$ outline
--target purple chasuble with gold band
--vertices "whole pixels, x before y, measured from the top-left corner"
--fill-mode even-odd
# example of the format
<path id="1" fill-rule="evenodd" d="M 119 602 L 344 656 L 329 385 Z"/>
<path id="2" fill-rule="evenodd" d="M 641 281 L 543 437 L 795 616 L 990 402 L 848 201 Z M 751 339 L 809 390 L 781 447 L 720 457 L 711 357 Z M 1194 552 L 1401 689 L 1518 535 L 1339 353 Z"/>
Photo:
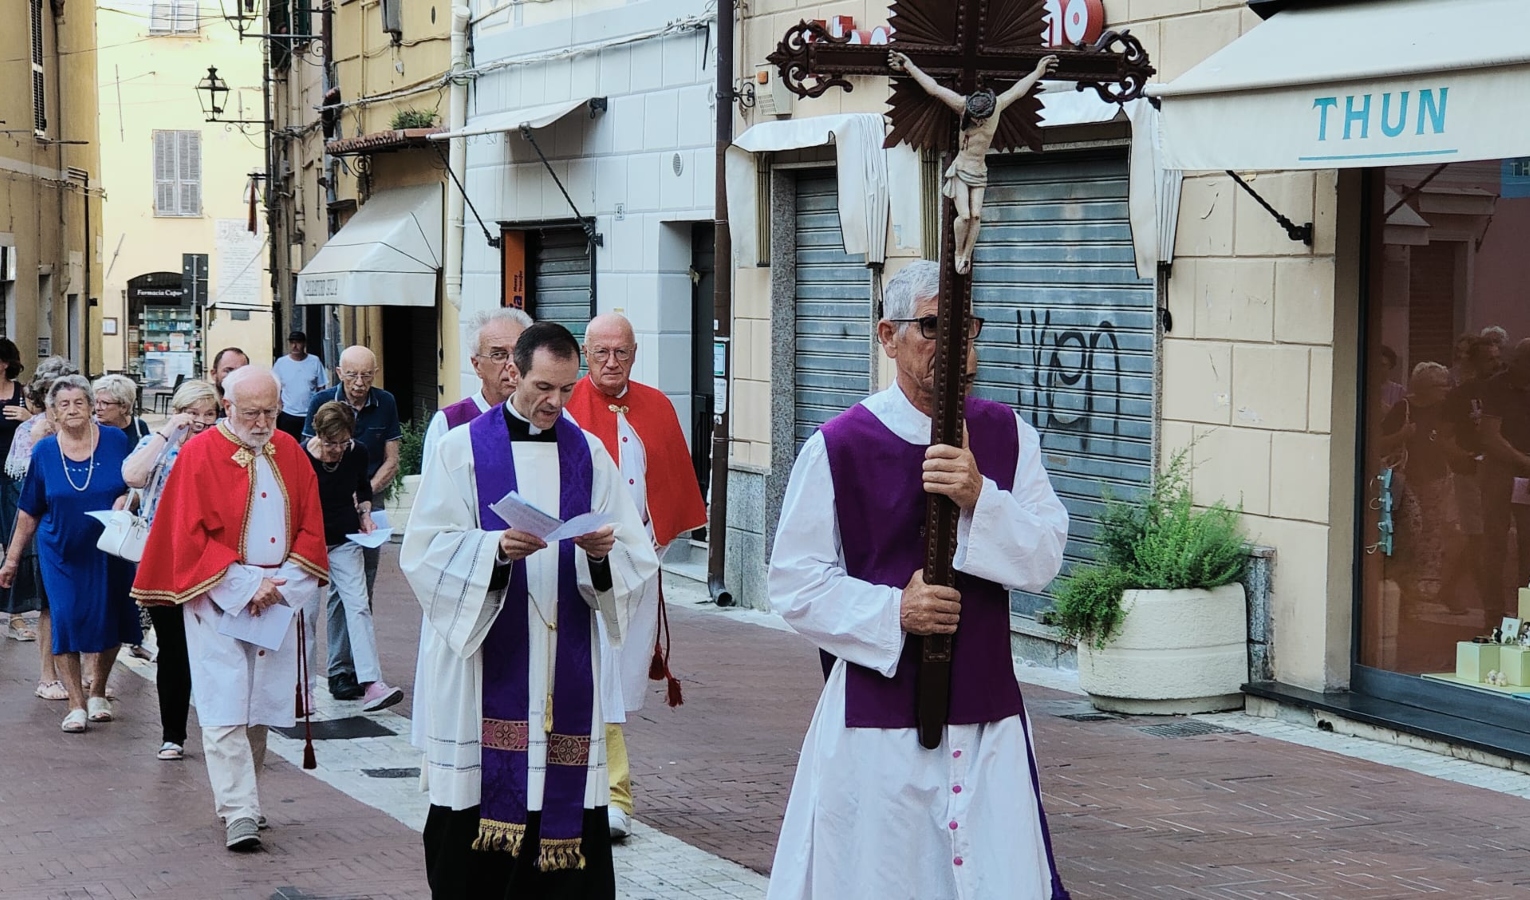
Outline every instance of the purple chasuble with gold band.
<path id="1" fill-rule="evenodd" d="M 541 811 L 539 869 L 545 871 L 584 868 L 581 844 L 595 689 L 592 666 L 591 610 L 579 591 L 573 540 L 563 540 L 557 544 L 556 653 L 548 714 L 547 750 Z M 527 825 L 529 764 L 530 634 L 527 605 L 531 603 L 525 560 L 513 561 L 504 603 L 483 643 L 482 751 L 480 828 L 473 849 L 502 851 L 519 856 Z M 489 506 L 519 486 L 503 403 L 469 422 L 480 527 L 494 532 L 509 527 Z M 573 423 L 561 417 L 554 426 L 559 467 L 559 517 L 565 519 L 591 511 L 594 466 L 585 434 Z"/>
<path id="2" fill-rule="evenodd" d="M 861 403 L 822 425 L 847 575 L 861 581 L 902 589 L 925 562 L 924 526 L 927 495 L 923 488 L 922 467 L 928 445 L 905 442 Z M 949 724 L 976 724 L 996 721 L 1022 713 L 1023 705 L 1009 649 L 1009 591 L 996 583 L 958 573 L 956 585 L 962 596 L 961 620 L 953 641 Z M 847 727 L 914 728 L 916 723 L 916 675 L 919 665 L 918 641 L 906 640 L 894 677 L 887 678 L 866 667 L 848 663 L 845 702 Z M 966 428 L 979 471 L 1004 491 L 1011 491 L 1020 451 L 1015 416 L 1007 405 L 977 398 L 966 399 Z"/>

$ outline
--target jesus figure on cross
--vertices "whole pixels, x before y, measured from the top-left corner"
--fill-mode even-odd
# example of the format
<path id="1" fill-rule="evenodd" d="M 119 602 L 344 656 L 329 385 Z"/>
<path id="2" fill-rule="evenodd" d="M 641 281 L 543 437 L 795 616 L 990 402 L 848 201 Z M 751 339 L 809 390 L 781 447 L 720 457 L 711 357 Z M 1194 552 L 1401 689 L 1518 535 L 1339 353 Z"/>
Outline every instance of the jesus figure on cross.
<path id="1" fill-rule="evenodd" d="M 945 172 L 942 193 L 953 200 L 955 211 L 953 230 L 955 242 L 955 271 L 966 275 L 971 269 L 973 249 L 977 240 L 988 177 L 986 156 L 994 140 L 1002 114 L 1013 103 L 1026 95 L 1039 80 L 1057 68 L 1058 56 L 1050 55 L 1042 58 L 1031 73 L 999 95 L 990 88 L 982 88 L 965 97 L 940 84 L 899 51 L 889 51 L 889 67 L 895 72 L 909 75 L 924 91 L 942 102 L 960 117 L 960 143 L 952 163 Z"/>

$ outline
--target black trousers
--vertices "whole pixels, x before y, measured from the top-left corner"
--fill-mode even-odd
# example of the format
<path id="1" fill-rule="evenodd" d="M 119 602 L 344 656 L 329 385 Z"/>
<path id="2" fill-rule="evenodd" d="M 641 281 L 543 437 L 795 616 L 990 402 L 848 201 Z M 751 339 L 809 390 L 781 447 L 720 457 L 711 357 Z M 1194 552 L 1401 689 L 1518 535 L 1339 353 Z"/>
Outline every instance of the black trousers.
<path id="1" fill-rule="evenodd" d="M 303 426 L 306 418 L 302 416 L 290 415 L 284 412 L 279 412 L 277 419 L 277 428 L 285 432 L 301 443 Z"/>
<path id="2" fill-rule="evenodd" d="M 156 682 L 162 726 L 162 741 L 185 745 L 191 693 L 191 677 L 184 620 L 184 610 L 179 605 L 147 607 L 156 634 L 158 649 Z"/>
<path id="3" fill-rule="evenodd" d="M 457 811 L 434 805 L 430 806 L 423 835 L 427 874 L 433 900 L 616 900 L 614 867 L 606 807 L 584 811 L 582 847 L 586 862 L 585 869 L 545 873 L 535 868 L 540 842 L 540 813 L 530 812 L 521 854 L 512 858 L 508 853 L 477 851 L 470 849 L 478 834 L 480 807 Z"/>

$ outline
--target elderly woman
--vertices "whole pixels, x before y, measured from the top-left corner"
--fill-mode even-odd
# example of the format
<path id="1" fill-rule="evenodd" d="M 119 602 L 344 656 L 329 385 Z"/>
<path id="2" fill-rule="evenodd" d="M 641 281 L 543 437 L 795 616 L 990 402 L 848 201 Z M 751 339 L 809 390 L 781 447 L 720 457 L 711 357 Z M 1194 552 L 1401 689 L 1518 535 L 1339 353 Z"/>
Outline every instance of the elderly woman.
<path id="1" fill-rule="evenodd" d="M 52 433 L 52 424 L 43 413 L 47 391 L 55 380 L 78 371 L 68 359 L 56 355 L 41 362 L 24 392 L 26 407 L 30 415 L 17 426 L 5 459 L 4 471 L 7 479 L 13 484 L 17 503 L 30 464 L 32 448 L 35 442 Z M 18 575 L 10 590 L 12 597 L 32 597 L 40 609 L 37 631 L 41 674 L 34 694 L 41 699 L 55 701 L 68 700 L 68 693 L 59 677 L 52 649 L 51 620 L 46 595 L 38 570 L 35 548 L 22 548 L 24 554 Z M 9 517 L 7 527 L 12 528 L 15 517 L 13 512 Z"/>
<path id="2" fill-rule="evenodd" d="M 122 465 L 122 477 L 128 487 L 143 489 L 140 513 L 151 525 L 162 488 L 185 441 L 216 423 L 219 405 L 215 387 L 207 381 L 193 380 L 182 383 L 172 398 L 172 415 L 162 426 L 140 440 L 135 450 Z M 191 681 L 183 612 L 179 606 L 151 606 L 147 610 L 157 636 L 158 652 L 158 671 L 156 681 L 162 726 L 162 744 L 157 753 L 158 759 L 171 761 L 183 759 L 191 691 Z"/>
<path id="3" fill-rule="evenodd" d="M 95 397 L 95 416 L 101 424 L 122 429 L 129 437 L 131 446 L 136 445 L 150 434 L 151 429 L 143 420 L 135 415 L 137 404 L 137 384 L 125 376 L 116 374 L 99 377 L 92 385 Z"/>
<path id="4" fill-rule="evenodd" d="M 370 516 L 372 493 L 368 471 L 368 450 L 353 440 L 356 416 L 348 404 L 334 401 L 322 404 L 313 415 L 311 427 L 315 436 L 304 443 L 317 477 L 329 556 L 330 576 L 344 608 L 358 683 L 364 687 L 363 708 L 369 712 L 393 706 L 403 699 L 403 691 L 382 681 L 370 603 L 366 586 L 362 547 L 346 538 L 348 534 L 373 532 L 374 526 Z"/>
<path id="5" fill-rule="evenodd" d="M 133 565 L 96 548 L 103 526 L 87 513 L 111 510 L 125 499 L 127 489 L 120 472 L 129 451 L 128 439 L 120 429 L 100 426 L 93 418 L 93 395 L 89 382 L 76 374 L 54 380 L 46 396 L 46 411 L 57 432 L 32 446 L 32 459 L 20 496 L 15 534 L 0 570 L 0 588 L 15 584 L 23 553 L 35 534 L 38 540 L 38 562 L 53 618 L 53 648 L 69 697 L 69 711 L 60 727 L 67 733 L 84 733 L 88 721 L 109 722 L 114 714 L 104 691 L 120 645 L 140 642 L 141 634 L 135 607 L 129 596 L 133 574 Z M 97 653 L 91 696 L 85 697 L 80 654 Z"/>
<path id="6" fill-rule="evenodd" d="M 0 377 L 0 459 L 7 455 L 18 426 L 32 416 L 26 406 L 24 385 L 17 379 L 23 368 L 18 349 L 12 341 L 0 337 L 0 365 L 4 365 Z M 35 591 L 29 590 L 18 591 L 0 590 L 0 612 L 9 616 L 4 635 L 19 641 L 35 641 L 38 633 L 26 622 L 25 614 L 39 611 L 40 604 Z M 0 472 L 0 547 L 11 541 L 20 482 Z"/>

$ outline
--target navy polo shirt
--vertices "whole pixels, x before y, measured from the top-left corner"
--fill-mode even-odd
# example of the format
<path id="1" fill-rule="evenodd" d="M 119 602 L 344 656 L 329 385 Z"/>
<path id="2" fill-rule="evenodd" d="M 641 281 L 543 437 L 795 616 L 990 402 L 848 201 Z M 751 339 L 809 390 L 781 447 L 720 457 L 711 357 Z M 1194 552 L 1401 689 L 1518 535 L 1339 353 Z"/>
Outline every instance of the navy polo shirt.
<path id="1" fill-rule="evenodd" d="M 351 408 L 356 416 L 355 440 L 366 448 L 369 456 L 368 476 L 374 476 L 385 460 L 386 443 L 402 439 L 402 434 L 395 399 L 388 391 L 374 387 L 370 389 L 367 401 L 361 409 Z M 304 439 L 314 437 L 313 418 L 320 406 L 329 401 L 348 402 L 343 395 L 343 384 L 318 392 L 312 397 L 302 431 Z"/>

